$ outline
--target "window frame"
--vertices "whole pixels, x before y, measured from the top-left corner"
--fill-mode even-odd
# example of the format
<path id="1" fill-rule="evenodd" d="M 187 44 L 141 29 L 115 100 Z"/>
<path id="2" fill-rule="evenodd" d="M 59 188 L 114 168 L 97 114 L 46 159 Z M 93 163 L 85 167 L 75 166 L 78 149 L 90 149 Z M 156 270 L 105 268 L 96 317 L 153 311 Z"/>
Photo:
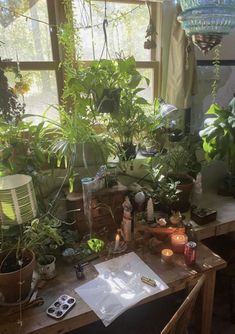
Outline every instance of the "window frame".
<path id="1" fill-rule="evenodd" d="M 142 61 L 136 61 L 136 67 L 139 69 L 149 69 L 153 70 L 153 82 L 152 93 L 153 99 L 157 98 L 160 94 L 161 88 L 160 82 L 161 76 L 160 61 L 161 55 L 161 30 L 162 14 L 161 16 L 162 10 L 162 3 L 150 0 L 149 3 L 152 19 L 157 31 L 157 35 L 156 40 L 157 47 L 155 49 L 151 49 L 150 60 Z M 146 5 L 146 0 L 106 0 L 108 4 L 108 2 L 113 3 L 131 4 L 135 4 Z M 92 61 L 83 59 L 83 63 L 89 65 Z M 104 2 L 105 0 L 93 0 L 94 1 Z"/>
<path id="2" fill-rule="evenodd" d="M 52 61 L 18 61 L 20 62 L 12 61 L 5 61 L 5 60 L 1 62 L 1 66 L 3 69 L 10 68 L 8 69 L 15 68 L 19 65 L 20 69 L 23 71 L 54 71 L 55 73 L 58 99 L 60 103 L 63 90 L 63 73 L 59 66 L 61 61 L 61 55 L 60 57 L 61 52 L 59 46 L 57 34 L 57 30 L 56 26 L 58 25 L 57 12 L 60 8 L 60 12 L 62 13 L 62 4 L 63 3 L 59 4 L 60 1 L 50 0 L 46 0 L 47 9 L 48 13 L 48 24 L 54 27 L 50 29 L 50 33 L 52 56 Z"/>
<path id="3" fill-rule="evenodd" d="M 1 61 L 1 68 L 15 68 L 19 64 L 21 71 L 39 71 L 50 70 L 55 72 L 57 91 L 59 103 L 61 104 L 64 85 L 64 75 L 62 67 L 60 65 L 64 59 L 64 51 L 58 40 L 58 31 L 57 27 L 66 22 L 66 18 L 63 0 L 46 0 L 48 15 L 48 24 L 52 26 L 50 33 L 52 56 L 52 61 L 19 61 L 18 63 L 15 61 Z M 153 99 L 160 95 L 161 87 L 161 70 L 160 66 L 161 52 L 161 40 L 162 4 L 161 2 L 155 2 L 150 0 L 149 3 L 152 15 L 152 19 L 157 31 L 157 35 L 156 39 L 157 47 L 156 49 L 151 49 L 151 59 L 144 61 L 136 61 L 137 68 L 142 69 L 153 69 L 153 84 L 152 91 Z M 139 4 L 146 5 L 144 0 L 107 0 L 107 2 L 113 2 L 127 4 Z M 83 60 L 83 62 L 89 64 L 90 61 Z M 93 0 L 96 1 L 105 1 L 103 0 Z"/>

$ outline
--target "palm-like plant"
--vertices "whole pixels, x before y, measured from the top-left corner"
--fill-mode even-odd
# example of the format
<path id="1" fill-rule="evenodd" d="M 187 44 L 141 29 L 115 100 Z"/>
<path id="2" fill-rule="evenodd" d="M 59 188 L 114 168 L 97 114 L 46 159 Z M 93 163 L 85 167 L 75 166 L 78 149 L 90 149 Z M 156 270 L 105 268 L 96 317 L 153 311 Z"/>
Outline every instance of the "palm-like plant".
<path id="1" fill-rule="evenodd" d="M 95 146 L 96 150 L 100 154 L 99 161 L 105 163 L 110 154 L 115 151 L 112 141 L 106 136 L 97 134 L 91 125 L 89 120 L 80 114 L 76 109 L 72 112 L 67 112 L 63 106 L 55 107 L 58 114 L 58 121 L 43 117 L 48 124 L 44 130 L 44 137 L 47 138 L 49 157 L 56 157 L 58 167 L 60 167 L 62 162 L 67 170 L 67 175 L 69 179 L 70 191 L 73 191 L 73 184 L 76 173 L 75 166 L 76 168 L 78 157 L 82 158 L 84 167 L 88 168 L 86 153 L 86 148 L 85 144 L 89 143 Z"/>

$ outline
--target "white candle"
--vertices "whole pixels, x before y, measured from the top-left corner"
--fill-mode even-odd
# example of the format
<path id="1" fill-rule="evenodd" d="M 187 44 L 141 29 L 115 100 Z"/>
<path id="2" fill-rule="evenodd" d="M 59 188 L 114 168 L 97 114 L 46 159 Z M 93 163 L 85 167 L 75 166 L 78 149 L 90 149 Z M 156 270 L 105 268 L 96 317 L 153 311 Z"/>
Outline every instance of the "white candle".
<path id="1" fill-rule="evenodd" d="M 171 263 L 173 259 L 173 254 L 174 254 L 172 250 L 170 249 L 163 249 L 161 252 L 161 259 L 167 263 Z"/>
<path id="2" fill-rule="evenodd" d="M 152 197 L 151 199 L 150 197 L 147 203 L 147 221 L 149 222 L 153 222 L 154 220 L 154 209 Z"/>
<path id="3" fill-rule="evenodd" d="M 172 234 L 171 239 L 172 250 L 175 252 L 179 253 L 183 253 L 184 252 L 185 244 L 187 243 L 188 239 L 187 235 L 185 234 Z"/>
<path id="4" fill-rule="evenodd" d="M 114 252 L 115 250 L 116 252 L 119 247 L 120 238 L 119 234 L 116 234 L 115 241 Z"/>

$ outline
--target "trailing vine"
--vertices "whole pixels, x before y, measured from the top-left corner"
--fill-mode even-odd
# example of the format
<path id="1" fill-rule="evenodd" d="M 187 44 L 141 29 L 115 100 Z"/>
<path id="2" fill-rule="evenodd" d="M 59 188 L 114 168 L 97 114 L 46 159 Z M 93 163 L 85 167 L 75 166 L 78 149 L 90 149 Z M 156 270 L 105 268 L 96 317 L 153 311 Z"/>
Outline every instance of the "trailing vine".
<path id="1" fill-rule="evenodd" d="M 220 78 L 220 57 L 221 43 L 214 48 L 213 62 L 212 62 L 214 66 L 213 72 L 214 74 L 214 80 L 212 84 L 212 91 L 211 93 L 212 103 L 213 105 L 216 101 L 217 92 L 218 86 L 218 82 Z"/>
<path id="2" fill-rule="evenodd" d="M 79 30 L 75 28 L 75 23 L 73 15 L 73 8 L 71 0 L 64 0 L 64 8 L 65 10 L 66 22 L 60 27 L 58 36 L 60 44 L 63 46 L 65 54 L 63 62 L 63 66 L 66 78 L 65 83 L 66 85 L 67 78 L 72 74 L 73 76 L 76 66 L 76 61 L 82 56 L 76 52 L 80 45 L 80 41 Z"/>

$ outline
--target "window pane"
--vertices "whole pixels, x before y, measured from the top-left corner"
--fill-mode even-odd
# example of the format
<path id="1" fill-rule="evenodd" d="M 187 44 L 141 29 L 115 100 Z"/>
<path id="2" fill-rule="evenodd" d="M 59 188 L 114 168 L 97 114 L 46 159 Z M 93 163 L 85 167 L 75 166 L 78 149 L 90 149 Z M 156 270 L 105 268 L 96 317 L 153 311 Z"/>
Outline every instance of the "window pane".
<path id="1" fill-rule="evenodd" d="M 149 103 L 152 103 L 154 98 L 153 95 L 154 76 L 154 72 L 153 69 L 139 69 L 138 67 L 138 71 L 144 76 L 150 80 L 149 86 L 147 86 L 147 84 L 145 80 L 142 80 L 140 84 L 140 87 L 142 87 L 146 89 L 139 93 L 139 95 L 140 95 L 146 99 Z"/>
<path id="2" fill-rule="evenodd" d="M 129 4 L 124 4 L 112 2 L 107 2 L 107 10 L 108 22 L 107 32 L 109 52 L 112 58 L 117 58 L 117 55 L 124 53 L 125 57 L 132 55 L 138 60 L 150 60 L 151 55 L 150 50 L 144 49 L 144 45 L 146 30 L 149 23 L 149 15 L 147 5 Z M 90 15 L 90 9 L 88 5 L 78 1 L 74 1 L 74 12 L 77 26 L 95 26 L 93 29 L 93 39 L 92 36 L 92 28 L 87 29 L 81 28 L 80 33 L 82 48 L 82 58 L 86 60 L 90 60 L 94 59 L 92 42 L 93 40 L 95 55 L 95 59 L 104 58 L 109 58 L 105 49 L 102 56 L 102 50 L 104 46 L 103 19 L 104 20 L 104 1 L 92 1 L 92 15 Z M 121 17 L 117 22 L 116 17 Z"/>
<path id="3" fill-rule="evenodd" d="M 0 57 L 3 59 L 17 60 L 17 55 L 19 60 L 20 61 L 48 61 L 52 59 L 50 33 L 50 29 L 48 25 L 22 17 L 14 17 L 6 23 L 3 18 L 3 13 L 0 19 L 0 41 L 5 42 L 0 48 Z M 24 15 L 46 22 L 48 22 L 48 17 L 46 0 L 40 0 L 35 3 Z M 0 1 L 0 5 L 2 3 L 5 1 Z"/>
<path id="4" fill-rule="evenodd" d="M 58 104 L 58 98 L 55 73 L 54 71 L 29 71 L 31 72 L 21 71 L 22 75 L 27 77 L 30 84 L 30 90 L 24 94 L 24 101 L 26 106 L 25 109 L 25 114 L 43 115 L 43 113 L 47 110 L 48 106 L 54 104 Z M 52 108 L 45 114 L 50 118 L 55 119 L 57 114 Z M 11 71 L 7 75 L 10 85 L 14 88 L 14 77 Z M 34 117 L 25 119 L 35 122 L 33 123 L 38 123 L 43 120 L 39 117 Z M 19 97 L 20 102 L 21 97 Z"/>

